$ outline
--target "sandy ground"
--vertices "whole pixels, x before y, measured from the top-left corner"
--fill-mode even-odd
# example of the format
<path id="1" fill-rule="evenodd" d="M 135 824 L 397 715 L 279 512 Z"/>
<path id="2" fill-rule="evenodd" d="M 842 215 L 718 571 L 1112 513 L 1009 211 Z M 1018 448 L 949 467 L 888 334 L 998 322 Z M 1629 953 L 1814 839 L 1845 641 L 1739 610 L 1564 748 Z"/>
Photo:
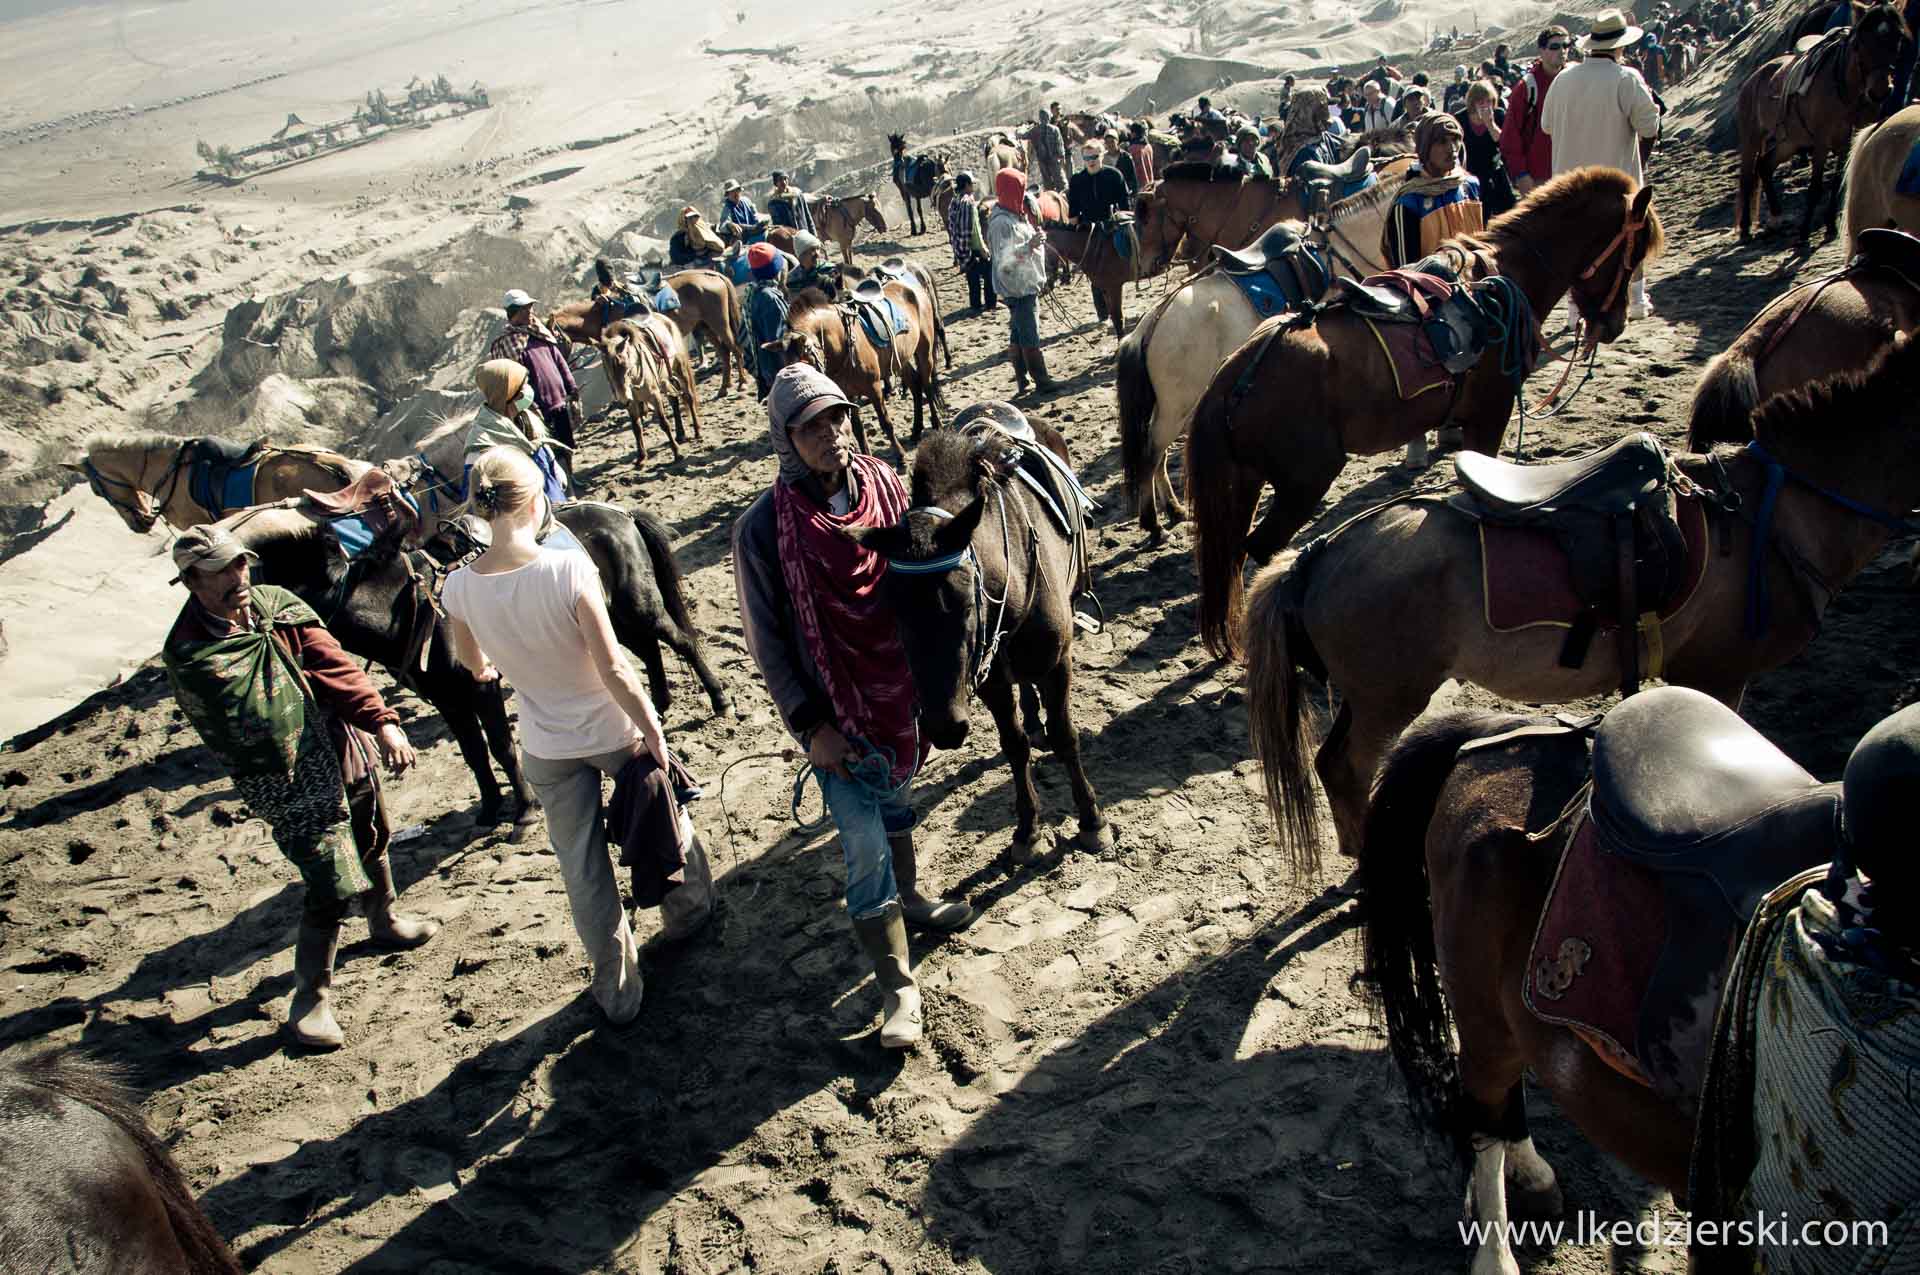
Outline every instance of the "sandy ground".
<path id="1" fill-rule="evenodd" d="M 782 743 L 741 641 L 727 555 L 730 523 L 772 476 L 759 409 L 704 382 L 707 440 L 680 462 L 635 467 L 624 422 L 604 422 L 586 436 L 581 476 L 594 497 L 646 506 L 670 523 L 709 654 L 743 714 L 718 719 L 674 662 L 670 734 L 710 789 L 695 816 L 720 874 L 720 913 L 710 933 L 677 950 L 647 947 L 648 1006 L 632 1027 L 608 1030 L 584 992 L 585 970 L 545 836 L 516 845 L 473 821 L 474 787 L 438 719 L 410 696 L 396 696 L 423 765 L 390 789 L 407 904 L 446 924 L 429 948 L 382 955 L 350 924 L 336 982 L 348 1047 L 327 1057 L 289 1052 L 280 1038 L 299 903 L 291 872 L 180 717 L 153 665 L 50 716 L 137 660 L 172 613 L 157 537 L 135 538 L 81 489 L 53 504 L 41 543 L 0 566 L 7 710 L 24 730 L 0 754 L 0 1047 L 79 1043 L 124 1066 L 219 1227 L 252 1270 L 484 1272 L 1421 1271 L 1458 1268 L 1459 1179 L 1409 1124 L 1380 1036 L 1348 984 L 1357 965 L 1355 899 L 1342 869 L 1299 883 L 1273 848 L 1249 751 L 1240 671 L 1209 660 L 1196 639 L 1189 534 L 1149 550 L 1120 509 L 1109 336 L 1078 286 L 1042 310 L 1049 359 L 1065 390 L 1031 410 L 1062 430 L 1104 511 L 1092 555 L 1109 625 L 1076 643 L 1075 725 L 1119 844 L 1104 857 L 1059 848 L 1030 869 L 1008 865 L 1012 793 L 983 711 L 966 749 L 934 757 L 919 787 L 923 871 L 987 912 L 966 935 L 914 944 L 930 1022 L 924 1046 L 901 1057 L 876 1046 L 877 993 L 846 931 L 834 837 L 797 831 L 789 815 L 790 765 L 742 758 Z M 138 350 L 217 320 L 228 304 L 501 223 L 495 198 L 516 175 L 579 160 L 539 153 L 552 131 L 495 143 L 447 132 L 473 169 L 299 175 L 314 188 L 239 191 L 188 224 L 167 255 L 238 243 L 200 313 L 142 334 Z M 1840 254 L 1732 244 L 1729 159 L 1682 147 L 1661 153 L 1652 176 L 1674 248 L 1653 274 L 1657 318 L 1631 327 L 1574 407 L 1531 437 L 1536 458 L 1583 451 L 1635 426 L 1678 442 L 1696 370 L 1768 299 Z M 1908 576 L 1891 551 L 1838 600 L 1813 648 L 1751 690 L 1747 715 L 1805 764 L 1831 777 L 1863 729 L 1917 693 Z M 944 241 L 895 233 L 862 243 L 863 259 L 905 248 L 939 271 L 951 328 L 953 406 L 1009 393 L 1002 320 L 962 314 Z M 1560 1168 L 1569 1208 L 1630 1220 L 1672 1203 L 1604 1159 L 1537 1093 L 1529 1101 L 1542 1151 Z M 612 232 L 651 198 L 605 172 L 623 157 L 594 151 L 589 171 L 550 187 L 528 221 L 569 246 Z M 1308 538 L 1366 503 L 1444 481 L 1445 467 L 1413 477 L 1381 456 L 1351 463 Z M 1678 1254 L 1565 1246 L 1521 1252 L 1531 1272 L 1679 1271 Z M 76 10 L 99 49 L 155 11 L 92 5 Z M 1059 765 L 1039 759 L 1043 818 L 1070 833 L 1072 803 Z M 137 383 L 144 402 L 181 401 L 205 344 L 181 368 Z M 579 5 L 537 21 L 632 22 L 634 6 Z M 312 35 L 311 63 L 353 56 L 352 32 Z M 109 56 L 99 100 L 132 95 L 140 82 Z M 861 42 L 868 59 L 906 65 L 920 45 Z M 24 240 L 55 256 L 83 240 L 61 232 Z M 509 134 L 542 108 L 468 124 Z M 156 87 L 163 97 L 218 80 L 210 70 Z M 1162 5 L 1157 20 L 1177 47 L 1183 9 Z M 941 38 L 965 22 L 940 12 L 920 19 Z M 778 81 L 781 62 L 756 56 L 752 74 Z M 449 212 L 463 190 L 487 207 Z"/>

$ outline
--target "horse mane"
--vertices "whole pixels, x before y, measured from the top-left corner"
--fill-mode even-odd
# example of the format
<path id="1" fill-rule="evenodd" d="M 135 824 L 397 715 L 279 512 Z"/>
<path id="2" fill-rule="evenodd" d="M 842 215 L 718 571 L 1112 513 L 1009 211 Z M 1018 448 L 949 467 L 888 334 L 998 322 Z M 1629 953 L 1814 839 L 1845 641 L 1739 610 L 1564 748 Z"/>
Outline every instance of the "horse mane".
<path id="1" fill-rule="evenodd" d="M 177 448 L 189 440 L 183 437 L 156 432 L 123 433 L 99 432 L 88 435 L 82 443 L 82 450 L 90 454 L 96 451 L 153 451 Z"/>
<path id="2" fill-rule="evenodd" d="M 470 427 L 475 413 L 468 413 L 461 415 L 449 417 L 436 424 L 433 429 L 419 439 L 412 449 L 415 454 L 424 453 L 434 446 L 444 441 L 448 435 L 459 432 L 464 436 L 465 431 Z"/>
<path id="3" fill-rule="evenodd" d="M 1378 180 L 1371 186 L 1331 205 L 1328 210 L 1330 220 L 1337 223 L 1369 211 L 1396 198 L 1405 179 Z"/>
<path id="4" fill-rule="evenodd" d="M 1243 179 L 1243 170 L 1236 166 L 1216 165 L 1207 160 L 1181 160 L 1170 164 L 1160 175 L 1162 180 L 1175 181 L 1238 183 Z"/>
<path id="5" fill-rule="evenodd" d="M 21 1084 L 47 1091 L 90 1108 L 112 1124 L 134 1143 L 160 1198 L 171 1229 L 189 1263 L 189 1275 L 240 1275 L 243 1269 L 193 1196 L 188 1182 L 162 1140 L 153 1133 L 118 1070 L 104 1061 L 70 1051 L 47 1051 L 11 1065 Z"/>
<path id="6" fill-rule="evenodd" d="M 789 316 L 815 310 L 832 308 L 833 303 L 823 289 L 811 286 L 792 294 L 789 300 Z"/>
<path id="7" fill-rule="evenodd" d="M 1488 241 L 1545 242 L 1561 229 L 1555 223 L 1565 206 L 1598 190 L 1611 190 L 1624 201 L 1634 196 L 1640 188 L 1633 178 L 1621 170 L 1602 166 L 1584 166 L 1553 177 L 1510 210 L 1492 220 L 1483 236 L 1463 235 L 1450 240 L 1476 248 L 1488 246 Z M 1649 263 L 1663 254 L 1666 238 L 1656 209 L 1649 207 L 1647 222 L 1647 250 L 1642 260 Z"/>
<path id="8" fill-rule="evenodd" d="M 928 432 L 915 450 L 909 490 L 911 505 L 915 507 L 936 507 L 958 495 L 964 495 L 963 504 L 972 499 L 983 476 L 982 464 L 987 454 L 987 445 L 981 440 L 946 428 Z"/>
<path id="9" fill-rule="evenodd" d="M 1845 459 L 1857 449 L 1873 446 L 1887 429 L 1831 429 L 1831 422 L 1885 423 L 1905 433 L 1910 427 L 1913 379 L 1920 374 L 1920 340 L 1897 335 L 1893 343 L 1876 352 L 1864 369 L 1844 371 L 1770 396 L 1751 415 L 1754 438 L 1762 443 L 1803 437 L 1810 429 L 1820 430 L 1821 447 L 1833 455 L 1838 470 L 1846 468 Z"/>

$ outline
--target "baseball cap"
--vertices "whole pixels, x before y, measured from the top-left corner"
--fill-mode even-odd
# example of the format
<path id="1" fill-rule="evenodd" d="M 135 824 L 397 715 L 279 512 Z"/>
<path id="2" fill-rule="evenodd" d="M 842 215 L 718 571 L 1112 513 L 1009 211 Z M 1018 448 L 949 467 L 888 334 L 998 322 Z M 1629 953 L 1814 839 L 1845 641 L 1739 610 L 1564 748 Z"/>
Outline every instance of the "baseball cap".
<path id="1" fill-rule="evenodd" d="M 215 524 L 207 524 L 188 529 L 177 538 L 172 547 L 172 558 L 178 573 L 169 583 L 181 583 L 189 570 L 219 571 L 227 567 L 235 558 L 244 556 L 256 562 L 259 556 L 238 541 L 230 530 Z"/>
<path id="2" fill-rule="evenodd" d="M 502 307 L 509 311 L 535 304 L 535 299 L 529 294 L 523 290 L 517 288 L 506 291 Z"/>

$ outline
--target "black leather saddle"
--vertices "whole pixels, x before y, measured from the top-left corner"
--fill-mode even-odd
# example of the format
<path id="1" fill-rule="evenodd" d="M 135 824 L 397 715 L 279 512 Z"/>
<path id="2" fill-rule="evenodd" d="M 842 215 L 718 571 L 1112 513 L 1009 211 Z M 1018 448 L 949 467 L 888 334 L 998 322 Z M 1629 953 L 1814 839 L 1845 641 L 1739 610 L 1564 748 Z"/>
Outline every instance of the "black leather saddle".
<path id="1" fill-rule="evenodd" d="M 1656 612 L 1679 596 L 1687 581 L 1689 551 L 1670 484 L 1666 454 L 1652 435 L 1640 431 L 1585 457 L 1542 465 L 1515 464 L 1469 450 L 1455 454 L 1456 477 L 1464 490 L 1449 503 L 1468 517 L 1490 524 L 1533 528 L 1550 533 L 1565 556 L 1572 587 L 1583 608 L 1570 627 L 1559 658 L 1562 667 L 1582 668 L 1592 639 L 1603 626 L 1615 629 L 1624 694 L 1632 695 L 1639 686 L 1639 617 Z"/>
<path id="2" fill-rule="evenodd" d="M 1345 184 L 1356 183 L 1366 178 L 1371 169 L 1371 149 L 1362 145 L 1345 163 L 1329 165 L 1310 160 L 1302 161 L 1298 167 L 1300 175 L 1311 184 L 1320 182 Z"/>
<path id="3" fill-rule="evenodd" d="M 1524 520 L 1530 515 L 1547 516 L 1559 511 L 1582 510 L 1605 514 L 1622 513 L 1642 503 L 1665 487 L 1667 468 L 1666 453 L 1650 433 L 1638 431 L 1599 451 L 1567 461 L 1533 465 L 1513 463 L 1468 450 L 1455 454 L 1456 477 L 1482 507 L 1506 520 Z"/>
<path id="4" fill-rule="evenodd" d="M 1679 887 L 1712 897 L 1744 921 L 1767 892 L 1803 868 L 1830 858 L 1839 844 L 1840 784 L 1821 784 L 1725 705 L 1701 692 L 1666 685 L 1626 699 L 1607 716 L 1595 733 L 1590 811 L 1601 848 L 1664 876 L 1690 878 L 1694 885 Z"/>
<path id="5" fill-rule="evenodd" d="M 1304 242 L 1296 224 L 1283 222 L 1268 229 L 1249 247 L 1236 251 L 1216 245 L 1212 249 L 1215 260 L 1226 273 L 1240 275 L 1270 271 L 1272 266 L 1290 253 L 1297 251 Z"/>
<path id="6" fill-rule="evenodd" d="M 1858 249 L 1854 260 L 1887 267 L 1913 280 L 1920 281 L 1920 238 L 1896 229 L 1875 227 L 1861 231 L 1857 237 Z"/>
<path id="7" fill-rule="evenodd" d="M 226 468 L 241 466 L 255 459 L 266 447 L 265 437 L 243 442 L 220 437 L 204 436 L 195 440 L 188 459 Z"/>

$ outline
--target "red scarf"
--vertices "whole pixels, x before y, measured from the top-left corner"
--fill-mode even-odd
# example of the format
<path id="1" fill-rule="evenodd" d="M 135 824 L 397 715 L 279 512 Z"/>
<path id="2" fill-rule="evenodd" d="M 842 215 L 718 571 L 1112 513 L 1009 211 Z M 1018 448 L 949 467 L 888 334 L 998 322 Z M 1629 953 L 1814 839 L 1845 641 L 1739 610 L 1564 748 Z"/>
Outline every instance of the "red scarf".
<path id="1" fill-rule="evenodd" d="M 803 641 L 821 677 L 842 734 L 891 750 L 894 760 L 892 782 L 900 783 L 917 767 L 917 695 L 893 611 L 880 594 L 887 561 L 842 534 L 847 528 L 892 526 L 899 522 L 909 507 L 908 497 L 893 469 L 871 456 L 855 455 L 852 463 L 859 499 L 843 517 L 823 508 L 792 484 L 782 481 L 773 488 L 781 565 Z"/>

